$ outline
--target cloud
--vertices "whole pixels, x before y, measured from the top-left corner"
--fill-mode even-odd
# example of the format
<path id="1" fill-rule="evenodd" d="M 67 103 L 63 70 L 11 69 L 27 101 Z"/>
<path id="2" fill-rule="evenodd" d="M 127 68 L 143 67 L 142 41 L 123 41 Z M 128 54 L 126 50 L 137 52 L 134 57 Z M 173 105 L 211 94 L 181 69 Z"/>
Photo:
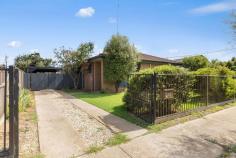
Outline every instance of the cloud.
<path id="1" fill-rule="evenodd" d="M 92 7 L 88 7 L 86 8 L 81 8 L 75 15 L 75 16 L 80 17 L 92 17 L 95 13 L 95 9 Z"/>
<path id="2" fill-rule="evenodd" d="M 228 1 L 225 1 L 217 3 L 215 3 L 204 6 L 192 9 L 191 11 L 190 9 L 190 13 L 195 14 L 205 14 L 216 13 L 228 11 L 235 9 L 236 9 L 236 0 L 232 0 Z"/>
<path id="3" fill-rule="evenodd" d="M 179 53 L 179 50 L 177 49 L 169 49 L 168 52 L 171 53 Z"/>
<path id="4" fill-rule="evenodd" d="M 116 24 L 117 23 L 117 19 L 113 17 L 110 17 L 108 20 L 108 22 L 112 24 Z"/>
<path id="5" fill-rule="evenodd" d="M 22 46 L 22 43 L 19 41 L 12 41 L 8 43 L 8 46 L 12 48 L 18 48 Z"/>

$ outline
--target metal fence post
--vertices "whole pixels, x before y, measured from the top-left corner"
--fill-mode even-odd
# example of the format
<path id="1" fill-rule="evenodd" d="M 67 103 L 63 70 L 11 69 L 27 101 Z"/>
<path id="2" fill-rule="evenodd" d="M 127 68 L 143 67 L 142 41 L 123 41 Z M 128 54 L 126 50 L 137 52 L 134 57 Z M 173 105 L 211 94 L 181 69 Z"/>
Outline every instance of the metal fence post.
<path id="1" fill-rule="evenodd" d="M 209 76 L 207 74 L 206 78 L 207 76 L 206 83 L 207 81 L 206 88 L 206 106 L 210 105 L 209 104 Z"/>
<path id="2" fill-rule="evenodd" d="M 236 100 L 236 83 L 234 86 L 234 103 Z M 234 76 L 233 79 L 236 80 L 236 76 Z"/>
<path id="3" fill-rule="evenodd" d="M 19 75 L 18 70 L 13 67 L 14 66 L 9 66 L 9 151 L 10 157 L 17 158 L 18 158 L 19 150 L 19 141 L 18 128 L 19 124 L 18 109 L 18 104 L 19 86 Z"/>
<path id="4" fill-rule="evenodd" d="M 13 66 L 9 66 L 9 154 L 13 156 L 12 154 L 14 153 L 14 123 L 13 125 L 14 121 L 14 95 L 13 91 L 14 93 L 13 85 L 14 81 L 13 72 L 14 71 Z"/>
<path id="5" fill-rule="evenodd" d="M 157 106 L 156 101 L 156 95 L 157 91 L 156 93 L 157 89 L 156 80 L 157 76 L 155 72 L 152 76 L 152 95 L 153 93 L 152 100 L 153 114 L 153 123 L 155 123 L 156 116 L 157 110 L 156 111 Z"/>
<path id="6" fill-rule="evenodd" d="M 19 92 L 19 73 L 18 69 L 15 69 L 14 67 L 14 86 L 13 84 L 14 88 L 14 158 L 18 158 L 19 156 L 19 113 L 18 109 L 19 110 L 18 106 Z"/>
<path id="7" fill-rule="evenodd" d="M 7 85 L 8 87 L 7 80 L 7 75 L 8 71 L 7 73 L 8 69 L 7 71 L 7 66 L 6 64 L 4 70 L 5 68 L 5 78 L 4 93 L 4 152 L 6 149 L 6 127 L 7 113 Z"/>

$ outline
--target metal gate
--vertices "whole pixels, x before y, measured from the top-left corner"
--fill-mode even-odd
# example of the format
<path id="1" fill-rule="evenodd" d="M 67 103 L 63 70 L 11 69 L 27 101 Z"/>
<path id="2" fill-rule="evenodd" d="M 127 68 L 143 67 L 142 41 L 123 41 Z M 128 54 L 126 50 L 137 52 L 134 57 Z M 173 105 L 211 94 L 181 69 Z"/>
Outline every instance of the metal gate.
<path id="1" fill-rule="evenodd" d="M 0 157 L 9 158 L 18 158 L 19 150 L 19 135 L 18 128 L 19 124 L 18 113 L 18 108 L 19 86 L 19 74 L 18 69 L 12 66 L 7 67 L 4 67 L 0 69 L 1 74 L 0 87 L 0 120 L 1 118 L 0 125 Z"/>

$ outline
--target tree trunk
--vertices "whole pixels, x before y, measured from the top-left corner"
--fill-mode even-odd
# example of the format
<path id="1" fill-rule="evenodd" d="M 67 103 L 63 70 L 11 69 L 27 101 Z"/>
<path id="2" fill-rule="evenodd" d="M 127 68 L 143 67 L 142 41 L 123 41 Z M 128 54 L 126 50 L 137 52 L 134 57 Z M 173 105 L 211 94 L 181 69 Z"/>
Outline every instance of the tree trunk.
<path id="1" fill-rule="evenodd" d="M 117 94 L 119 91 L 119 83 L 121 82 L 116 82 L 115 85 L 115 90 Z"/>
<path id="2" fill-rule="evenodd" d="M 74 75 L 71 74 L 71 75 L 73 81 L 74 89 L 77 89 L 78 87 L 78 79 L 76 74 Z"/>

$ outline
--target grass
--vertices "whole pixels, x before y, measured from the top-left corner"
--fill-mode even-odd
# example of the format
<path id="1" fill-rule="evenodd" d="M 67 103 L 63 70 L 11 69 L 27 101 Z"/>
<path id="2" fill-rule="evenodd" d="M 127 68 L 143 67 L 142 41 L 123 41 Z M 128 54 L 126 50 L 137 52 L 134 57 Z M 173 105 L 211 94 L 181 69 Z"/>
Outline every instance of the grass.
<path id="1" fill-rule="evenodd" d="M 86 154 L 89 154 L 96 153 L 104 149 L 104 147 L 102 146 L 93 145 L 91 146 L 90 146 L 86 152 Z"/>
<path id="2" fill-rule="evenodd" d="M 108 140 L 103 146 L 93 145 L 89 147 L 86 151 L 86 154 L 89 154 L 96 153 L 104 149 L 106 145 L 107 146 L 114 146 L 125 143 L 128 141 L 129 141 L 129 140 L 126 135 L 122 134 L 116 134 Z"/>
<path id="3" fill-rule="evenodd" d="M 122 99 L 124 95 L 124 93 L 102 93 L 98 92 L 94 93 L 84 92 L 73 90 L 66 90 L 66 92 L 73 96 L 82 100 L 86 102 L 96 106 L 106 111 L 124 119 L 128 121 L 143 127 L 145 127 L 148 125 L 144 121 L 127 112 L 126 107 L 125 109 L 124 103 Z"/>
<path id="4" fill-rule="evenodd" d="M 66 90 L 66 92 L 72 95 L 77 98 L 96 106 L 102 109 L 115 115 L 125 119 L 130 122 L 134 123 L 149 130 L 149 132 L 158 132 L 166 128 L 182 123 L 199 118 L 200 118 L 209 114 L 234 106 L 236 106 L 236 103 L 227 104 L 223 106 L 215 106 L 211 108 L 204 111 L 196 112 L 194 112 L 187 116 L 168 121 L 167 121 L 163 123 L 151 125 L 146 123 L 142 120 L 127 112 L 127 111 L 122 100 L 124 93 L 119 93 L 115 94 L 109 93 L 98 93 L 100 92 L 94 93 L 83 92 L 72 90 Z M 189 103 L 184 106 L 192 107 L 196 105 Z M 201 106 L 201 104 L 198 105 Z"/>
<path id="5" fill-rule="evenodd" d="M 19 101 L 19 112 L 25 112 L 27 108 L 31 106 L 32 104 L 32 99 L 33 101 L 32 96 L 32 95 L 30 91 L 26 89 L 22 89 L 20 90 Z"/>
<path id="6" fill-rule="evenodd" d="M 117 134 L 115 135 L 109 139 L 107 143 L 106 144 L 106 145 L 111 146 L 113 146 L 125 143 L 128 141 L 129 141 L 129 140 L 126 135 L 122 134 Z"/>

